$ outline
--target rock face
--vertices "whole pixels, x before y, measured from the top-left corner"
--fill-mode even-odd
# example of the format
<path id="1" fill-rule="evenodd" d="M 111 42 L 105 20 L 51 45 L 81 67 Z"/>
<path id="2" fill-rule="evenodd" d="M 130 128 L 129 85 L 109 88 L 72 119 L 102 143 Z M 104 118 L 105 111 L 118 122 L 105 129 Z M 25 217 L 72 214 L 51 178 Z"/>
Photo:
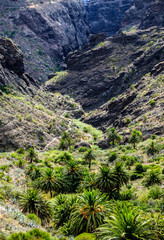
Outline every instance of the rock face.
<path id="1" fill-rule="evenodd" d="M 139 30 L 132 33 L 123 33 L 106 39 L 102 42 L 94 46 L 88 46 L 87 48 L 68 54 L 66 59 L 68 67 L 67 74 L 63 74 L 63 78 L 55 78 L 47 81 L 45 87 L 51 91 L 55 91 L 70 95 L 83 106 L 84 110 L 91 112 L 82 119 L 95 127 L 99 127 L 103 130 L 112 125 L 122 130 L 126 125 L 126 119 L 130 118 L 134 125 L 143 120 L 146 113 L 149 114 L 145 117 L 150 120 L 144 124 L 140 124 L 145 127 L 142 130 L 143 134 L 162 133 L 162 104 L 163 92 L 162 88 L 164 52 L 164 46 L 163 42 L 164 36 L 164 28 L 154 28 L 143 30 Z M 156 108 L 152 108 L 150 104 L 151 100 L 157 102 Z M 151 121 L 156 122 L 156 127 L 151 123 Z"/>
<path id="2" fill-rule="evenodd" d="M 3 37 L 0 37 L 0 85 L 2 89 L 7 88 L 19 89 L 22 93 L 26 93 L 33 94 L 36 90 L 38 86 L 38 82 L 27 74 L 24 71 L 23 54 L 21 50 L 10 40 Z"/>
<path id="3" fill-rule="evenodd" d="M 0 30 L 1 34 L 12 39 L 20 45 L 25 57 L 25 68 L 27 72 L 44 81 L 49 73 L 60 69 L 63 65 L 65 55 L 69 52 L 77 48 L 79 48 L 88 41 L 89 29 L 86 17 L 85 9 L 83 3 L 79 0 L 63 0 L 53 1 L 45 0 L 42 2 L 38 0 L 33 1 L 27 0 L 23 1 L 19 0 L 15 1 L 8 0 L 2 2 L 0 5 L 0 10 L 2 14 L 2 20 L 3 24 L 0 24 Z"/>
<path id="4" fill-rule="evenodd" d="M 100 43 L 95 46 L 89 46 L 86 48 L 69 54 L 66 59 L 68 70 L 67 75 L 58 81 L 49 80 L 46 84 L 46 88 L 52 91 L 58 91 L 63 94 L 67 94 L 69 95 L 82 104 L 83 108 L 87 111 L 93 110 L 100 106 L 106 102 L 122 93 L 132 84 L 138 81 L 142 76 L 151 71 L 152 68 L 158 63 L 159 59 L 163 59 L 163 30 L 150 29 L 142 31 L 139 31 L 135 33 L 122 34 L 111 37 Z M 155 42 L 151 40 L 155 38 Z"/>
<path id="5" fill-rule="evenodd" d="M 157 0 L 159 1 L 153 0 L 135 0 L 133 5 L 132 6 L 126 13 L 124 18 L 122 22 L 122 30 L 127 29 L 134 28 L 145 29 L 154 26 L 164 26 L 164 7 L 163 0 Z"/>
<path id="6" fill-rule="evenodd" d="M 120 24 L 124 16 L 126 10 L 129 9 L 134 0 L 90 0 L 85 3 L 87 15 L 89 26 L 90 26 L 90 30 L 92 34 L 96 34 L 102 32 L 103 32 L 108 36 L 114 35 L 119 29 L 120 28 Z"/>

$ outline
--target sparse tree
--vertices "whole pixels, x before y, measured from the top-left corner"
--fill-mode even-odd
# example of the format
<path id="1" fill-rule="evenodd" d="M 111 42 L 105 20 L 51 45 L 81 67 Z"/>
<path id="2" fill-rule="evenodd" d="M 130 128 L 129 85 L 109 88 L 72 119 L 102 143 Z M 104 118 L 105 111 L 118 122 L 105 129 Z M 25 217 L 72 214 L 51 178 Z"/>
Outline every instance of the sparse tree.
<path id="1" fill-rule="evenodd" d="M 142 137 L 142 133 L 141 132 L 136 130 L 137 129 L 134 129 L 131 134 L 130 141 L 130 143 L 132 143 L 135 150 L 136 146 L 136 143 L 140 142 Z"/>
<path id="2" fill-rule="evenodd" d="M 89 170 L 91 167 L 91 161 L 95 159 L 95 157 L 93 153 L 93 150 L 91 149 L 89 149 L 84 156 L 84 158 L 87 162 L 88 161 L 89 166 L 88 164 Z"/>
<path id="3" fill-rule="evenodd" d="M 105 166 L 101 166 L 103 167 L 100 167 L 100 170 L 97 176 L 96 175 L 95 183 L 97 187 L 97 188 L 101 190 L 101 192 L 106 193 L 108 193 L 111 197 L 112 195 L 112 193 L 115 188 L 116 184 L 116 180 L 114 174 L 110 171 L 109 167 Z"/>
<path id="4" fill-rule="evenodd" d="M 51 218 L 52 210 L 49 203 L 45 198 L 44 196 L 39 190 L 35 189 L 28 189 L 27 192 L 26 192 L 23 194 L 22 195 L 19 202 L 20 208 L 21 208 L 23 213 L 33 213 L 37 216 L 43 221 L 41 222 L 47 221 Z"/>
<path id="5" fill-rule="evenodd" d="M 154 142 L 153 140 L 148 148 L 147 153 L 149 155 L 154 155 L 159 152 L 158 148 L 156 147 Z"/>
<path id="6" fill-rule="evenodd" d="M 61 184 L 61 180 L 56 176 L 52 169 L 48 168 L 43 172 L 43 173 L 41 178 L 39 179 L 38 183 L 38 187 L 47 193 L 50 192 L 50 195 L 52 199 L 52 195 L 53 191 L 56 192 L 58 192 L 60 189 Z"/>
<path id="7" fill-rule="evenodd" d="M 27 154 L 26 158 L 29 162 L 30 161 L 31 164 L 36 158 L 37 156 L 37 154 L 34 149 L 33 147 L 30 147 L 27 152 Z"/>
<path id="8" fill-rule="evenodd" d="M 109 142 L 112 142 L 113 147 L 117 141 L 118 144 L 121 140 L 121 137 L 117 132 L 115 128 L 114 127 L 109 129 L 108 130 L 108 138 Z"/>

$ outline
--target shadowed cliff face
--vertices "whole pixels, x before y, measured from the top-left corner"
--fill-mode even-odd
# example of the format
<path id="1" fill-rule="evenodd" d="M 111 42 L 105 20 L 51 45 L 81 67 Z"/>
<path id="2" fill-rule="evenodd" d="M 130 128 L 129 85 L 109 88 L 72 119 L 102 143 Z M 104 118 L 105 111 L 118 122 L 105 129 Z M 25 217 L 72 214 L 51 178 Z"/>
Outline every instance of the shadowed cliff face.
<path id="1" fill-rule="evenodd" d="M 23 1 L 19 0 L 15 1 L 11 0 L 7 0 L 0 3 L 0 9 L 1 13 L 0 22 L 1 20 L 0 29 L 1 35 L 11 38 L 20 46 L 25 56 L 24 60 L 25 62 L 25 68 L 29 73 L 43 81 L 50 72 L 54 72 L 65 66 L 63 66 L 64 59 L 66 54 L 74 49 L 79 48 L 88 41 L 89 29 L 86 18 L 86 14 L 84 6 L 80 0 L 58 0 L 52 1 L 46 0 L 42 1 L 36 0 L 32 1 L 28 0 Z"/>
<path id="2" fill-rule="evenodd" d="M 89 24 L 91 33 L 96 34 L 102 32 L 103 32 L 108 36 L 114 35 L 119 29 L 120 28 L 120 24 L 124 16 L 126 10 L 129 9 L 134 0 L 95 0 L 90 0 L 85 5 Z"/>
<path id="3" fill-rule="evenodd" d="M 126 13 L 121 25 L 122 25 L 122 30 L 135 29 L 135 28 L 144 29 L 154 26 L 164 26 L 164 4 L 163 0 L 135 0 L 133 5 L 132 6 Z"/>

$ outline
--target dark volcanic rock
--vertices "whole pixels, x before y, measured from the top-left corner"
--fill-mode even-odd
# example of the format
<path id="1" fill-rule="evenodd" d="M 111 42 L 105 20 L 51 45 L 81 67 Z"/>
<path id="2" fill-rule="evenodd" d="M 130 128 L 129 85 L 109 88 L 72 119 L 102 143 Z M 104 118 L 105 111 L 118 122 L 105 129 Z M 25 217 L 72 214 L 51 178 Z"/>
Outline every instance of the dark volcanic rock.
<path id="1" fill-rule="evenodd" d="M 11 38 L 20 45 L 25 57 L 25 70 L 35 77 L 39 78 L 39 80 L 45 81 L 48 74 L 54 71 L 60 70 L 63 66 L 64 59 L 66 54 L 71 51 L 81 47 L 83 45 L 88 42 L 89 28 L 87 21 L 85 8 L 81 1 L 77 0 L 60 0 L 52 2 L 48 0 L 41 1 L 37 0 L 32 1 L 26 0 L 19 0 L 15 2 L 11 2 L 11 0 L 5 0 L 0 5 L 0 11 L 2 14 L 2 25 L 0 25 L 0 35 Z"/>
<path id="2" fill-rule="evenodd" d="M 25 73 L 24 72 L 23 54 L 21 50 L 10 40 L 3 37 L 0 37 L 0 84 L 2 88 L 7 87 L 8 87 L 12 90 L 13 89 L 19 89 L 21 92 L 26 93 L 33 94 L 36 90 L 38 87 L 38 82 L 29 75 Z"/>
<path id="3" fill-rule="evenodd" d="M 108 36 L 114 35 L 119 29 L 120 25 L 121 22 L 124 16 L 126 10 L 129 9 L 133 1 L 134 0 L 90 0 L 86 5 L 86 10 L 91 33 L 96 34 L 102 32 L 103 32 Z"/>
<path id="4" fill-rule="evenodd" d="M 46 88 L 51 91 L 58 92 L 69 95 L 82 104 L 83 107 L 86 111 L 93 110 L 102 105 L 114 97 L 116 97 L 121 94 L 132 84 L 136 83 L 141 77 L 150 72 L 159 61 L 163 62 L 163 29 L 159 29 L 157 33 L 153 28 L 126 34 L 123 33 L 109 38 L 95 46 L 91 46 L 74 52 L 67 55 L 66 59 L 68 70 L 66 77 L 63 78 L 56 82 L 52 81 L 46 82 Z M 156 41 L 152 41 L 152 39 L 157 39 Z"/>
<path id="5" fill-rule="evenodd" d="M 2 66 L 11 70 L 19 75 L 21 75 L 25 72 L 24 71 L 23 54 L 21 50 L 10 40 L 2 37 L 1 39 L 0 37 L 0 59 Z"/>
<path id="6" fill-rule="evenodd" d="M 157 0 L 159 1 L 153 0 L 145 0 L 147 1 L 139 0 L 135 0 L 133 5 L 132 6 L 126 13 L 124 18 L 122 22 L 122 29 L 129 29 L 133 27 L 135 28 L 144 29 L 149 28 L 153 26 L 158 26 L 156 27 L 163 26 L 164 26 L 164 4 L 163 0 Z"/>

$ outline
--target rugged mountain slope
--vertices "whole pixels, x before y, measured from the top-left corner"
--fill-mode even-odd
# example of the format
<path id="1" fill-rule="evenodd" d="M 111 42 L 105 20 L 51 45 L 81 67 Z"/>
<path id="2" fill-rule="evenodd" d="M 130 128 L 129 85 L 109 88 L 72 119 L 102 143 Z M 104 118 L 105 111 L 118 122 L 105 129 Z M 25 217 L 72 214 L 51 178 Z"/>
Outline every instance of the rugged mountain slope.
<path id="1" fill-rule="evenodd" d="M 23 55 L 17 46 L 11 41 L 4 38 L 0 38 L 0 148 L 2 152 L 3 148 L 7 150 L 12 149 L 16 149 L 23 146 L 27 147 L 32 145 L 43 149 L 52 141 L 52 145 L 58 145 L 61 133 L 66 130 L 71 131 L 71 134 L 76 134 L 76 128 L 72 120 L 65 117 L 65 115 L 76 117 L 80 117 L 83 112 L 80 106 L 68 97 L 64 97 L 59 94 L 54 95 L 53 93 L 46 92 L 40 88 L 34 79 L 24 72 Z"/>
<path id="2" fill-rule="evenodd" d="M 88 41 L 89 28 L 87 23 L 85 10 L 83 4 L 78 0 L 62 0 L 52 1 L 46 0 L 42 1 L 36 0 L 32 1 L 28 0 L 23 1 L 19 0 L 15 1 L 11 0 L 1 1 L 0 6 L 1 15 L 0 16 L 0 29 L 1 35 L 14 39 L 15 42 L 20 45 L 25 57 L 25 68 L 32 76 L 36 77 L 40 80 L 45 80 L 48 73 L 52 72 L 60 68 L 63 63 L 64 57 L 68 52 L 81 46 Z"/>
<path id="3" fill-rule="evenodd" d="M 133 0 L 127 0 L 89 1 L 84 7 L 83 0 L 46 0 L 42 1 L 36 0 L 27 0 L 23 1 L 19 0 L 16 1 L 10 0 L 5 1 L 1 1 L 0 6 L 1 15 L 0 16 L 0 36 L 3 36 L 11 38 L 20 46 L 25 56 L 25 68 L 27 72 L 41 81 L 45 81 L 48 74 L 66 67 L 64 60 L 67 53 L 78 48 L 87 43 L 90 33 L 94 34 L 103 32 L 108 36 L 116 33 L 120 26 L 120 24 L 125 12 L 130 6 Z"/>
<path id="4" fill-rule="evenodd" d="M 161 111 L 162 107 L 162 101 L 163 73 L 164 47 L 163 43 L 164 39 L 164 33 L 163 28 L 151 28 L 146 30 L 138 31 L 134 33 L 124 33 L 111 38 L 106 39 L 105 41 L 93 47 L 88 47 L 88 49 L 80 50 L 68 55 L 67 59 L 68 69 L 69 69 L 66 75 L 57 82 L 55 78 L 45 83 L 47 88 L 52 91 L 59 91 L 63 94 L 68 94 L 76 100 L 81 103 L 85 110 L 95 110 L 95 113 L 91 113 L 86 119 L 87 122 L 92 124 L 97 127 L 104 126 L 108 127 L 112 124 L 119 127 L 123 127 L 125 119 L 131 115 L 131 119 L 137 123 L 139 117 L 140 121 L 146 113 L 150 116 L 153 115 L 153 123 L 157 118 L 159 125 L 159 131 L 161 131 L 162 123 L 163 120 Z M 154 99 L 156 102 L 156 107 L 152 108 L 149 102 Z M 98 107 L 104 104 L 107 103 L 99 111 Z M 149 81 L 150 86 L 148 86 L 145 81 Z M 152 129 L 155 127 L 153 126 L 148 128 Z M 155 77 L 151 73 L 155 73 Z M 150 76 L 145 78 L 145 75 Z M 158 73 L 158 67 L 160 71 Z"/>

